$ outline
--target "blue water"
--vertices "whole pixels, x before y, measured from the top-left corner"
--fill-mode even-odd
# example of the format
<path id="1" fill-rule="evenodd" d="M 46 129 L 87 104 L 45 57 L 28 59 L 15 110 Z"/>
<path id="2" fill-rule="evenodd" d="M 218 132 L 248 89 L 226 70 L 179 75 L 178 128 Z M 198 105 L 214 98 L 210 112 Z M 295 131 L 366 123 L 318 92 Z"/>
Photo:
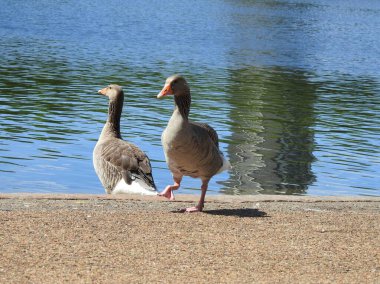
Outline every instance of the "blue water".
<path id="1" fill-rule="evenodd" d="M 160 189 L 171 182 L 160 143 L 160 136 L 172 112 L 173 102 L 169 99 L 157 101 L 155 97 L 169 75 L 179 72 L 186 77 L 191 87 L 193 101 L 191 115 L 192 120 L 208 122 L 218 131 L 222 149 L 233 165 L 233 170 L 214 177 L 209 188 L 209 194 L 239 194 L 380 195 L 380 66 L 378 56 L 380 52 L 380 1 L 228 1 L 66 1 L 1 1 L 0 14 L 0 192 L 105 193 L 92 167 L 92 151 L 107 115 L 107 100 L 95 92 L 112 82 L 123 85 L 126 97 L 121 127 L 123 138 L 137 144 L 151 159 L 156 183 Z M 200 181 L 185 178 L 180 193 L 199 193 Z"/>

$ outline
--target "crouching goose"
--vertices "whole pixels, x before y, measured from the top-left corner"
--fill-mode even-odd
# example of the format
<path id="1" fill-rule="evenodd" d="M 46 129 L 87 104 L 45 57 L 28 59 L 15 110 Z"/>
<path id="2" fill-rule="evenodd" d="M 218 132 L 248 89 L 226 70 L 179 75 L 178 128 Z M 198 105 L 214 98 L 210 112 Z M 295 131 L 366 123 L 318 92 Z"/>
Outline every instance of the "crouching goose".
<path id="1" fill-rule="evenodd" d="M 197 206 L 180 210 L 186 212 L 197 212 L 203 210 L 205 197 L 209 181 L 214 175 L 230 168 L 230 164 L 223 156 L 219 149 L 218 136 L 215 130 L 207 124 L 192 122 L 188 119 L 191 101 L 190 89 L 185 79 L 179 75 L 173 75 L 167 79 L 163 88 L 156 98 L 161 98 L 168 95 L 174 95 L 175 108 L 166 128 L 163 132 L 161 139 L 167 164 L 173 176 L 174 184 L 168 186 L 159 195 L 173 200 L 174 196 L 173 191 L 179 188 L 183 176 L 189 176 L 195 178 L 200 178 L 202 182 L 201 191 L 201 196 Z"/>
<path id="2" fill-rule="evenodd" d="M 103 186 L 108 194 L 123 193 L 137 193 L 153 195 L 157 195 L 157 193 L 152 174 L 152 170 L 149 159 L 145 153 L 132 143 L 122 140 L 120 133 L 120 119 L 123 106 L 124 94 L 122 88 L 117 85 L 111 85 L 98 91 L 98 93 L 109 98 L 109 103 L 108 118 L 104 126 L 93 152 L 93 162 L 95 170 Z"/>

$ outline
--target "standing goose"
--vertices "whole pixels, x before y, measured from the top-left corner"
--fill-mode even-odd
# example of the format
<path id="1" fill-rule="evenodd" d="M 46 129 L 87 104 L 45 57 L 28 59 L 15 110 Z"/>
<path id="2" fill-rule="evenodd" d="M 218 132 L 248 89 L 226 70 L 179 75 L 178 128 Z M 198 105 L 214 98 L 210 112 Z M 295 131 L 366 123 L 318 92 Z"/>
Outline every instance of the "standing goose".
<path id="1" fill-rule="evenodd" d="M 138 147 L 133 144 L 126 141 L 122 140 L 120 133 L 120 119 L 123 106 L 124 94 L 122 88 L 117 85 L 111 85 L 98 91 L 98 93 L 109 98 L 109 103 L 108 118 L 104 126 L 93 152 L 93 162 L 95 170 L 103 186 L 108 194 L 125 193 L 136 193 L 156 195 L 157 193 L 152 174 L 152 170 L 149 159 Z"/>
<path id="2" fill-rule="evenodd" d="M 214 175 L 230 168 L 230 163 L 225 159 L 219 149 L 218 136 L 215 130 L 207 124 L 192 122 L 188 119 L 191 101 L 190 89 L 185 79 L 179 75 L 173 75 L 167 79 L 163 88 L 156 98 L 161 98 L 167 95 L 174 95 L 175 108 L 166 128 L 163 132 L 161 139 L 167 164 L 173 176 L 174 184 L 168 186 L 158 195 L 174 200 L 173 190 L 179 189 L 183 175 L 202 179 L 201 196 L 197 206 L 184 209 L 181 211 L 188 212 L 198 212 L 203 210 L 205 197 L 209 181 Z"/>

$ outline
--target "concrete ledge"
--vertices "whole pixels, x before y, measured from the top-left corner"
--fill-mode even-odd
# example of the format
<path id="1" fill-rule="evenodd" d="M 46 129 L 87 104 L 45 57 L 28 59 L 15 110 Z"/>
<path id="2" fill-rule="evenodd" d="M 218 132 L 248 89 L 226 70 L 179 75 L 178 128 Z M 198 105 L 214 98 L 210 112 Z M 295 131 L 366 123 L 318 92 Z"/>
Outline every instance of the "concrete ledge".
<path id="1" fill-rule="evenodd" d="M 380 197 L 356 196 L 302 196 L 280 195 L 242 195 L 238 196 L 226 195 L 213 195 L 209 196 L 206 196 L 206 202 L 229 203 L 261 202 L 302 202 L 306 203 L 319 202 L 380 202 Z M 50 194 L 30 193 L 4 193 L 0 195 L 0 199 L 38 199 L 61 200 L 136 200 L 158 202 L 163 202 L 168 201 L 164 198 L 155 196 L 133 195 L 134 194 L 129 195 L 125 194 L 121 195 L 114 195 L 74 194 L 58 194 L 54 193 Z M 199 195 L 176 194 L 176 202 L 194 202 L 198 200 Z"/>

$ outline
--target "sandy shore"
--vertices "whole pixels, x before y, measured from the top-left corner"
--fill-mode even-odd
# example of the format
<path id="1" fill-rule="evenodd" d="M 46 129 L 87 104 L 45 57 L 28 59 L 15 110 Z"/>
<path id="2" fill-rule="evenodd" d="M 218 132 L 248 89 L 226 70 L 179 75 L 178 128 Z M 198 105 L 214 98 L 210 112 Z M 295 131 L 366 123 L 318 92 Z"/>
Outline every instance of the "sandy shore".
<path id="1" fill-rule="evenodd" d="M 208 197 L 204 213 L 189 214 L 175 213 L 177 209 L 192 205 L 198 196 L 178 196 L 176 202 L 168 202 L 153 197 L 129 196 L 117 197 L 86 195 L 22 195 L 0 194 L 0 283 L 7 283 L 181 283 L 380 283 L 380 198 L 290 197 L 278 196 L 229 197 L 224 196 Z"/>

